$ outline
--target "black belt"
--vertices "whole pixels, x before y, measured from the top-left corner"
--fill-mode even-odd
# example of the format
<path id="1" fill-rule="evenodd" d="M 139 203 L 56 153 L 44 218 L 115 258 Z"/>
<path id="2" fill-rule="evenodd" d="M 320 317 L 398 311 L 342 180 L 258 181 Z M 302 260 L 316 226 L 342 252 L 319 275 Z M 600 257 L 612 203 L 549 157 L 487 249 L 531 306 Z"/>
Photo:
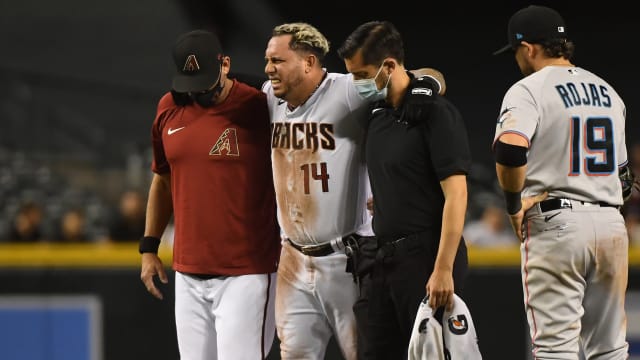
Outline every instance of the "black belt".
<path id="1" fill-rule="evenodd" d="M 286 240 L 290 243 L 292 247 L 296 249 L 305 255 L 309 256 L 318 257 L 326 256 L 334 253 L 336 251 L 331 244 L 331 241 L 322 244 L 312 245 L 304 245 L 302 246 L 295 243 L 288 238 Z M 355 234 L 351 234 L 342 238 L 343 245 L 347 243 L 346 240 L 352 237 L 360 238 L 360 235 Z"/>
<path id="2" fill-rule="evenodd" d="M 224 277 L 224 275 L 218 275 L 204 274 L 186 273 L 185 274 L 189 276 L 194 277 L 200 280 L 211 280 L 209 279 Z"/>
<path id="3" fill-rule="evenodd" d="M 562 209 L 572 208 L 572 202 L 577 200 L 573 200 L 562 198 L 554 198 L 552 199 L 548 199 L 540 202 L 539 204 L 541 212 L 545 212 Z M 577 201 L 583 205 L 598 205 L 601 207 L 608 207 L 619 208 L 619 206 L 606 203 L 607 202 L 599 202 L 589 203 L 591 202 Z"/>

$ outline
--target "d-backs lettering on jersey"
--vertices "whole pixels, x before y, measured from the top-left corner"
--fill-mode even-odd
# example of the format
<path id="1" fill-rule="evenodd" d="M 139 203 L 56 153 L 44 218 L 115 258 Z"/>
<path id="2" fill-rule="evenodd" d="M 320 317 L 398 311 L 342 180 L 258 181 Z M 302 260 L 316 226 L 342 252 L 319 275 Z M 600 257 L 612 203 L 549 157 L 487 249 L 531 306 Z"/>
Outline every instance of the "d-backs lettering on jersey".
<path id="1" fill-rule="evenodd" d="M 364 132 L 361 124 L 367 116 L 367 106 L 355 89 L 351 75 L 329 73 L 321 85 L 304 104 L 292 110 L 288 109 L 286 102 L 275 97 L 270 83 L 266 83 L 263 90 L 267 95 L 272 126 L 271 145 L 279 223 L 285 236 L 302 245 L 324 243 L 370 226 L 370 217 L 366 208 L 367 186 L 368 180 L 363 153 Z"/>
<path id="2" fill-rule="evenodd" d="M 320 148 L 327 150 L 335 150 L 335 144 L 333 124 L 321 123 L 297 123 L 279 122 L 271 124 L 272 138 L 272 148 L 295 149 L 307 149 L 315 152 Z"/>

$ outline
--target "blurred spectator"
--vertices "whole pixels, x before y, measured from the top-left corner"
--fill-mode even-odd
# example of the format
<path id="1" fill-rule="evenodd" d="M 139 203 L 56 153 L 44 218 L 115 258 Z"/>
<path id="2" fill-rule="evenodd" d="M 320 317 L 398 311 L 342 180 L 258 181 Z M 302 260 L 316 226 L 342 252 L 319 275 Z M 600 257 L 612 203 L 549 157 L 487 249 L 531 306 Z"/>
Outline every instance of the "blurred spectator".
<path id="1" fill-rule="evenodd" d="M 41 206 L 34 202 L 26 202 L 21 206 L 12 223 L 9 233 L 9 240 L 13 242 L 36 242 L 42 240 L 42 232 L 43 210 Z"/>
<path id="2" fill-rule="evenodd" d="M 467 244 L 474 246 L 490 247 L 491 246 L 517 246 L 519 243 L 507 221 L 504 209 L 495 203 L 489 201 L 484 208 L 479 219 L 470 221 L 466 224 L 463 232 L 463 236 Z"/>
<path id="3" fill-rule="evenodd" d="M 91 240 L 87 234 L 86 223 L 86 218 L 84 213 L 81 209 L 73 208 L 65 212 L 60 220 L 57 233 L 52 240 L 56 242 L 69 243 L 87 242 Z"/>
<path id="4" fill-rule="evenodd" d="M 123 193 L 120 198 L 118 210 L 111 222 L 109 226 L 109 239 L 116 242 L 129 241 L 138 241 L 140 237 L 144 234 L 146 210 L 146 199 L 140 191 L 130 190 Z"/>
<path id="5" fill-rule="evenodd" d="M 627 229 L 629 236 L 630 246 L 635 247 L 640 247 L 640 212 L 637 205 L 629 209 L 624 213 Z"/>

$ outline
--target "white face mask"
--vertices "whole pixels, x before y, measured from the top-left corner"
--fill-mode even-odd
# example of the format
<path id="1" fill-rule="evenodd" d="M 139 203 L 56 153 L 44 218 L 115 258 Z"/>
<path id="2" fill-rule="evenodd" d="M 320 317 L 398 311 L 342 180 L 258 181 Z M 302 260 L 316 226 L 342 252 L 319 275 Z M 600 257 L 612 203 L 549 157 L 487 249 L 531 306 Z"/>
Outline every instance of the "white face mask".
<path id="1" fill-rule="evenodd" d="M 354 80 L 354 84 L 357 90 L 364 99 L 375 101 L 385 99 L 387 95 L 387 87 L 391 78 L 390 74 L 386 83 L 382 89 L 378 90 L 375 80 L 380 73 L 382 69 L 383 65 L 381 65 L 379 69 L 374 78 L 366 79 Z"/>

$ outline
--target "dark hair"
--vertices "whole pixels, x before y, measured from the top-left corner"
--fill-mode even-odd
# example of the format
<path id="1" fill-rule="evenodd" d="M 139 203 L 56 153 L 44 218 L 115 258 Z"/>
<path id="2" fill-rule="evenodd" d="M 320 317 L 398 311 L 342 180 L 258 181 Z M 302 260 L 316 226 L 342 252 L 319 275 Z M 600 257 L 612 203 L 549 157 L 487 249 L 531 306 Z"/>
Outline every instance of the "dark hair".
<path id="1" fill-rule="evenodd" d="M 557 39 L 550 39 L 538 42 L 543 47 L 546 57 L 557 58 L 562 57 L 568 60 L 571 60 L 573 56 L 575 50 L 575 46 L 573 42 L 569 40 L 562 38 Z"/>
<path id="2" fill-rule="evenodd" d="M 394 57 L 400 64 L 404 64 L 404 51 L 402 38 L 399 32 L 391 22 L 385 21 L 371 21 L 361 25 L 352 32 L 337 51 L 338 55 L 341 59 L 347 59 L 352 58 L 359 49 L 362 49 L 363 62 L 368 65 L 380 65 L 386 57 Z"/>

